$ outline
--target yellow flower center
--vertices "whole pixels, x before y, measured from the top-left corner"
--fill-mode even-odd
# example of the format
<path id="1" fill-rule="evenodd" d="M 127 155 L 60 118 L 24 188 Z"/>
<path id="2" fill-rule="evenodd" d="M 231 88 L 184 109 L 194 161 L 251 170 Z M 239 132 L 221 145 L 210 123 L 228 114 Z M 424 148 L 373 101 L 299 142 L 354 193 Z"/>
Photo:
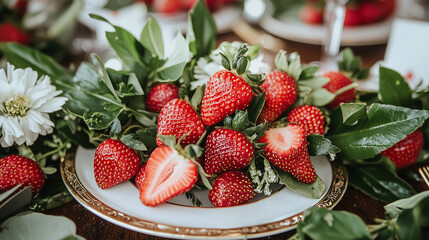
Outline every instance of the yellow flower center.
<path id="1" fill-rule="evenodd" d="M 4 115 L 9 116 L 18 117 L 16 116 L 24 117 L 29 109 L 30 107 L 30 100 L 24 95 L 19 94 L 17 95 L 14 94 L 10 99 L 3 103 L 2 104 L 2 109 L 1 109 Z"/>

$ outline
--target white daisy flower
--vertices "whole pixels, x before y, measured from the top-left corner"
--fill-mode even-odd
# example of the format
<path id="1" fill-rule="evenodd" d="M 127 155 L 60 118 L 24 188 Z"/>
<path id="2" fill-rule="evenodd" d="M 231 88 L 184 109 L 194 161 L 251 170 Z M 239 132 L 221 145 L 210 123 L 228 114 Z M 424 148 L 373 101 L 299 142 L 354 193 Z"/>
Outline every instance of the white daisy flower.
<path id="1" fill-rule="evenodd" d="M 191 90 L 195 89 L 199 86 L 206 84 L 210 77 L 216 72 L 224 69 L 221 63 L 221 56 L 218 52 L 229 52 L 226 54 L 233 54 L 237 52 L 242 43 L 240 42 L 235 42 L 229 43 L 225 42 L 225 45 L 221 45 L 216 49 L 211 52 L 209 59 L 205 58 L 200 58 L 198 61 L 194 71 L 194 76 L 197 81 L 191 82 Z M 255 74 L 259 74 L 263 73 L 268 74 L 271 69 L 269 65 L 263 61 L 264 57 L 263 54 L 260 54 L 252 60 L 248 69 L 251 73 Z"/>
<path id="2" fill-rule="evenodd" d="M 1 135 L 0 142 L 2 147 L 10 147 L 15 143 L 19 145 L 25 144 L 29 146 L 33 144 L 39 135 L 45 135 L 53 132 L 54 123 L 50 120 L 49 113 L 60 110 L 67 100 L 65 97 L 57 97 L 63 91 L 56 91 L 56 88 L 50 84 L 50 79 L 47 75 L 39 78 L 37 72 L 30 68 L 22 69 L 18 69 L 7 63 L 7 74 L 4 69 L 0 69 L 0 123 Z"/>

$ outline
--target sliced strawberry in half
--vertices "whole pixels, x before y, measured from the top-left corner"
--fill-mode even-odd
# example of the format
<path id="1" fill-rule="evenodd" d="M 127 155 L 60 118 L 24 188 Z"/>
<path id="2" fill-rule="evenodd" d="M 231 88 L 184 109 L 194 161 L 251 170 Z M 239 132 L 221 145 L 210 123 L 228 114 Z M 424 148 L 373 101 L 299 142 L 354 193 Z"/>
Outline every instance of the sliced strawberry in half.
<path id="1" fill-rule="evenodd" d="M 285 127 L 273 128 L 269 129 L 261 139 L 259 139 L 259 142 L 267 144 L 263 153 L 266 158 L 278 168 L 291 174 L 301 182 L 308 183 L 315 181 L 316 177 L 315 171 L 310 160 L 308 149 L 308 143 L 306 139 L 306 132 L 302 127 L 294 124 L 289 124 Z"/>
<path id="2" fill-rule="evenodd" d="M 155 149 L 148 160 L 145 167 L 145 176 L 143 182 L 140 187 L 140 199 L 144 205 L 153 206 L 163 203 L 174 197 L 191 189 L 197 180 L 197 166 L 190 160 L 181 155 L 175 150 L 167 146 L 162 146 Z"/>

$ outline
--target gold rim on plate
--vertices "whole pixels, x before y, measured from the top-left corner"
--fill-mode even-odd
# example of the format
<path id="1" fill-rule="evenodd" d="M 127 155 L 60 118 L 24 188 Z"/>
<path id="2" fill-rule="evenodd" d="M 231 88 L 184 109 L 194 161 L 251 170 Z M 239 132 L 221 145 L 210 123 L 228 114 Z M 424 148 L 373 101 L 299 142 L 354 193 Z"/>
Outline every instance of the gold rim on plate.
<path id="1" fill-rule="evenodd" d="M 105 219 L 108 218 L 110 222 L 131 230 L 156 236 L 176 238 L 204 238 L 225 239 L 243 237 L 252 238 L 272 235 L 294 229 L 298 223 L 303 219 L 303 212 L 294 215 L 281 220 L 264 224 L 245 227 L 232 228 L 228 229 L 224 228 L 200 228 L 184 227 L 158 223 L 131 216 L 112 208 L 99 200 L 85 188 L 79 179 L 76 172 L 75 163 L 76 149 L 69 152 L 65 158 L 61 159 L 61 164 L 60 168 L 63 181 L 70 192 L 79 203 L 95 214 Z M 331 163 L 333 173 L 331 186 L 326 194 L 315 206 L 331 209 L 339 202 L 344 194 L 348 184 L 348 175 L 346 167 L 339 161 L 335 161 Z"/>

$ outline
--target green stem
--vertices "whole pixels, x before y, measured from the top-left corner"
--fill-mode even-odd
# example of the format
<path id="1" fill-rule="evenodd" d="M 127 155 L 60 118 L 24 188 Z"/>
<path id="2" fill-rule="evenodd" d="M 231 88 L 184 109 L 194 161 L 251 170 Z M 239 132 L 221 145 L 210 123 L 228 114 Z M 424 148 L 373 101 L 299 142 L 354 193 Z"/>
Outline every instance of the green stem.
<path id="1" fill-rule="evenodd" d="M 378 225 L 373 225 L 369 226 L 369 230 L 370 234 L 373 234 L 378 232 L 382 230 L 387 228 L 395 222 L 395 219 L 389 220 L 381 220 L 383 219 L 377 221 L 381 223 Z"/>
<path id="2" fill-rule="evenodd" d="M 125 134 L 128 133 L 131 129 L 136 128 L 140 128 L 140 129 L 144 128 L 140 125 L 137 124 L 133 125 L 132 125 L 128 127 L 124 130 L 123 135 L 127 135 Z"/>
<path id="3" fill-rule="evenodd" d="M 336 96 L 337 96 L 351 89 L 356 88 L 358 87 L 358 83 L 353 83 L 351 84 L 350 84 L 338 90 L 334 93 L 335 95 Z"/>
<path id="4" fill-rule="evenodd" d="M 47 157 L 59 152 L 60 151 L 66 147 L 67 147 L 67 146 L 70 142 L 71 141 L 66 141 L 66 142 L 59 146 L 58 148 L 44 154 L 39 157 L 38 156 L 36 160 L 37 162 L 40 161 L 42 159 L 47 158 Z"/>

